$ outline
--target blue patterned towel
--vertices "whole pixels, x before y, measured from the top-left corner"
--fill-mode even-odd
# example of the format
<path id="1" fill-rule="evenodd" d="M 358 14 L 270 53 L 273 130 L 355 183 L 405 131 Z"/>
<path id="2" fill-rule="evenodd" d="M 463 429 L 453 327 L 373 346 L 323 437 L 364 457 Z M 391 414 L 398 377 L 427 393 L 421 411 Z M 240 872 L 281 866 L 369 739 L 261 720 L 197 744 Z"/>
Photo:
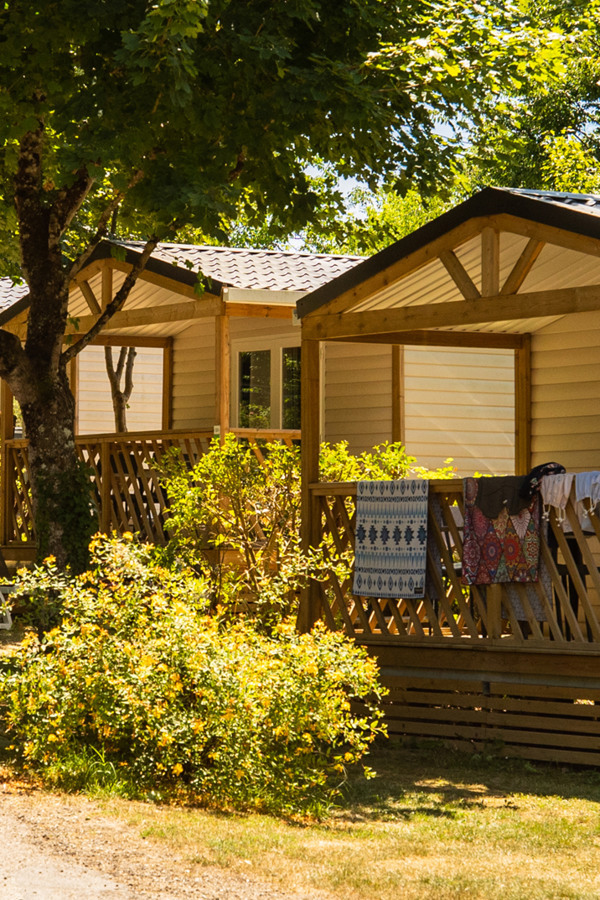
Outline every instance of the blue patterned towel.
<path id="1" fill-rule="evenodd" d="M 423 479 L 404 479 L 395 481 L 357 481 L 355 561 L 353 592 L 358 595 L 382 598 L 395 598 L 416 599 L 424 597 L 427 554 L 428 481 Z"/>

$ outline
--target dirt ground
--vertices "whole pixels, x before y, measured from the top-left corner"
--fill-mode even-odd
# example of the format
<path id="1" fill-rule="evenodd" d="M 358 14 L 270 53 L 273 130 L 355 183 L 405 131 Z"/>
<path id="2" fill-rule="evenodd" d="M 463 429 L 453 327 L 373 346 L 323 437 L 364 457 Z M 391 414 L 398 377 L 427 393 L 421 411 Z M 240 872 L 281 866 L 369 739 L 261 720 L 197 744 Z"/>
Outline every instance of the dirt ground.
<path id="1" fill-rule="evenodd" d="M 266 900 L 316 900 L 316 895 L 285 894 L 274 887 L 213 867 L 195 866 L 171 856 L 166 858 L 158 845 L 141 837 L 134 827 L 103 815 L 93 801 L 81 796 L 59 796 L 0 782 L 0 897 L 4 900 L 123 900 Z"/>

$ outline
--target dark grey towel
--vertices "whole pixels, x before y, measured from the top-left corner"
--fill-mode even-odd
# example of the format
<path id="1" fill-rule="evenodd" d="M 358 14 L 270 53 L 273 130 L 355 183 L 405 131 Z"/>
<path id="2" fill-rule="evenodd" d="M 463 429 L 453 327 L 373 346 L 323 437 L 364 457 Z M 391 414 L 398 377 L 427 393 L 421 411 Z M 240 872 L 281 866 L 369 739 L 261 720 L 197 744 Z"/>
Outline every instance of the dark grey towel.
<path id="1" fill-rule="evenodd" d="M 478 489 L 475 504 L 487 518 L 494 519 L 498 517 L 504 506 L 506 506 L 510 515 L 516 515 L 530 504 L 530 500 L 522 497 L 521 492 L 526 476 L 496 476 L 494 477 L 484 477 L 477 479 Z"/>

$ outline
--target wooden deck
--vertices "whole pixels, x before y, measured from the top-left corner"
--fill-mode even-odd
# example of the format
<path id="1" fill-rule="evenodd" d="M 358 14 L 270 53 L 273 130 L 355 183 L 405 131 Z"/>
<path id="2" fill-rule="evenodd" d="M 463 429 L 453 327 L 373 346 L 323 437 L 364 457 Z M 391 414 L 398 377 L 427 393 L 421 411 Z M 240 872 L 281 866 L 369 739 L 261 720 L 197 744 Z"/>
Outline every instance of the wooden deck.
<path id="1" fill-rule="evenodd" d="M 79 456 L 90 468 L 93 494 L 101 532 L 120 534 L 129 531 L 137 532 L 143 540 L 164 544 L 167 538 L 166 515 L 168 501 L 157 472 L 157 464 L 168 450 L 175 448 L 180 450 L 183 458 L 191 468 L 208 449 L 214 435 L 212 431 L 131 432 L 121 435 L 89 435 L 78 437 L 76 443 Z M 35 530 L 32 513 L 26 439 L 5 441 L 3 465 L 6 479 L 5 504 L 2 525 L 2 547 L 7 559 L 30 560 L 36 556 Z M 261 447 L 267 441 L 280 440 L 290 445 L 300 437 L 299 431 L 279 430 L 236 429 L 231 432 L 239 439 L 249 443 L 260 461 L 263 457 Z"/>
<path id="2" fill-rule="evenodd" d="M 493 748 L 502 755 L 600 766 L 600 579 L 597 562 L 600 558 L 600 521 L 592 515 L 593 534 L 583 534 L 572 503 L 566 508 L 573 535 L 566 536 L 552 512 L 548 524 L 548 537 L 542 540 L 542 557 L 550 579 L 532 586 L 543 610 L 543 621 L 537 620 L 525 585 L 468 587 L 461 584 L 460 561 L 462 550 L 462 481 L 431 481 L 429 507 L 428 595 L 422 600 L 365 598 L 352 595 L 351 582 L 338 580 L 333 571 L 327 584 L 313 585 L 313 612 L 334 629 L 345 631 L 379 660 L 383 681 L 391 691 L 385 705 L 389 732 L 409 739 L 436 738 L 455 746 L 479 750 Z M 314 520 L 338 552 L 354 548 L 356 485 L 314 483 L 310 489 Z"/>

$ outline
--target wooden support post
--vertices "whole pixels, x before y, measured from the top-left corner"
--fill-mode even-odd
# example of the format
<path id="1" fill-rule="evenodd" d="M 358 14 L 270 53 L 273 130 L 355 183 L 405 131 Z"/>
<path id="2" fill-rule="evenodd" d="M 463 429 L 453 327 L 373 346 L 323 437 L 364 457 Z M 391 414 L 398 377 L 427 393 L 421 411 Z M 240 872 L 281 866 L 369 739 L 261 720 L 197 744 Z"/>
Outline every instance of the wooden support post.
<path id="1" fill-rule="evenodd" d="M 230 321 L 226 313 L 215 317 L 216 329 L 215 339 L 216 343 L 216 386 L 215 409 L 215 421 L 219 428 L 221 444 L 225 441 L 225 436 L 230 429 L 230 396 L 231 390 L 230 379 L 231 357 L 230 330 Z"/>
<path id="2" fill-rule="evenodd" d="M 499 292 L 499 234 L 497 230 L 491 227 L 486 227 L 482 230 L 481 245 L 481 262 L 482 284 L 481 296 L 488 297 L 496 296 Z"/>
<path id="3" fill-rule="evenodd" d="M 162 404 L 162 429 L 165 431 L 171 430 L 172 426 L 173 375 L 173 342 L 170 338 L 164 348 L 163 355 L 163 381 Z"/>
<path id="4" fill-rule="evenodd" d="M 392 355 L 392 442 L 397 442 L 404 443 L 405 438 L 404 431 L 405 416 L 404 405 L 404 347 L 401 345 L 392 345 L 391 349 Z"/>
<path id="5" fill-rule="evenodd" d="M 0 495 L 2 499 L 0 510 L 1 517 L 0 526 L 0 541 L 2 545 L 8 544 L 8 534 L 10 519 L 11 487 L 11 473 L 6 451 L 6 441 L 11 440 L 14 436 L 13 399 L 13 395 L 6 381 L 2 380 L 0 388 L 0 480 L 1 488 Z"/>
<path id="6" fill-rule="evenodd" d="M 106 266 L 102 270 L 101 306 L 104 310 L 113 298 L 113 269 Z"/>
<path id="7" fill-rule="evenodd" d="M 525 335 L 522 347 L 515 351 L 515 473 L 520 474 L 526 474 L 531 469 L 531 335 Z"/>
<path id="8" fill-rule="evenodd" d="M 74 430 L 76 436 L 78 434 L 79 416 L 78 380 L 78 361 L 79 357 L 75 356 L 68 364 L 68 374 L 69 386 L 74 398 Z"/>
<path id="9" fill-rule="evenodd" d="M 301 458 L 302 480 L 302 547 L 305 553 L 310 547 L 320 543 L 320 517 L 318 499 L 311 494 L 310 485 L 318 481 L 319 476 L 320 426 L 320 400 L 321 396 L 320 373 L 320 341 L 303 340 L 301 350 Z M 297 625 L 301 632 L 308 632 L 320 616 L 321 605 L 319 584 L 312 581 L 302 592 Z"/>

